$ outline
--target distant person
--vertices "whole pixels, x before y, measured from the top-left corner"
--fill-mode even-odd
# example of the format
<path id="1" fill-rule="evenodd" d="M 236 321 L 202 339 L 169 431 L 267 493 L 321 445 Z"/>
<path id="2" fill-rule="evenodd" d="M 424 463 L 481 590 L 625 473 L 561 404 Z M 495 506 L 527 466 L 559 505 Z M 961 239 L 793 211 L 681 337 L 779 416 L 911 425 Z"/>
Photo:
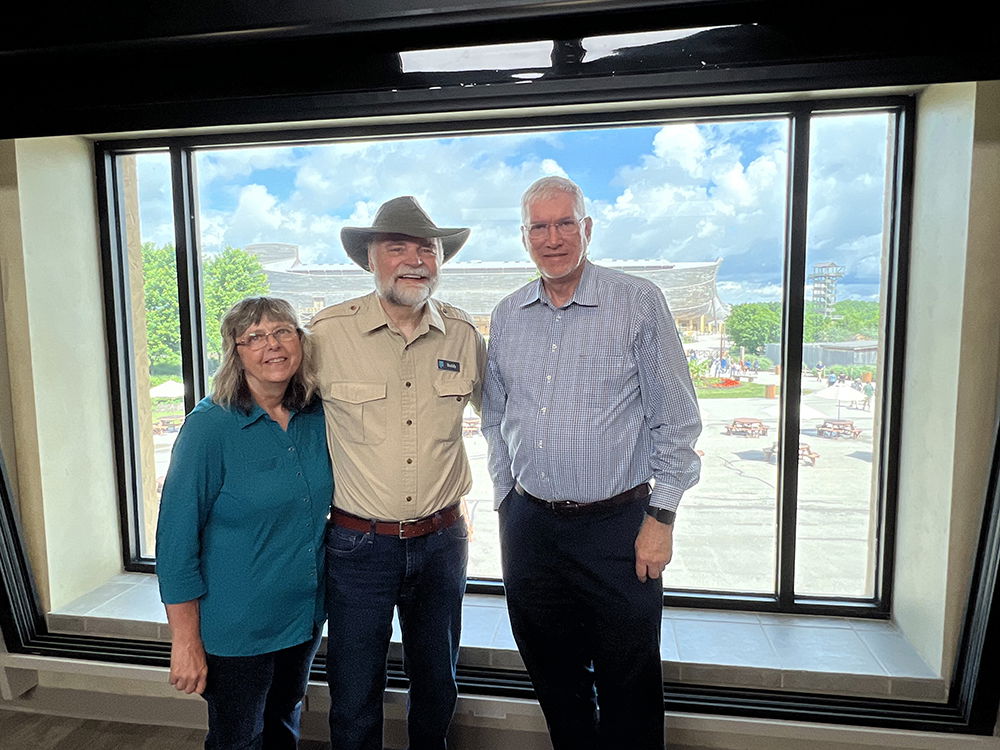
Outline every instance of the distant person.
<path id="1" fill-rule="evenodd" d="M 862 390 L 864 397 L 862 408 L 866 410 L 871 409 L 871 400 L 875 391 L 873 384 L 869 381 L 864 383 Z"/>
<path id="2" fill-rule="evenodd" d="M 579 187 L 562 177 L 547 177 L 532 184 L 522 198 L 522 242 L 542 276 L 502 300 L 493 310 L 482 420 L 499 514 L 503 574 L 512 631 L 543 711 L 555 750 L 627 749 L 663 750 L 664 711 L 660 648 L 663 570 L 671 559 L 674 516 L 683 492 L 698 482 L 701 461 L 693 446 L 701 428 L 698 406 L 678 332 L 661 290 L 649 281 L 591 264 L 586 255 L 593 228 Z"/>
<path id="3" fill-rule="evenodd" d="M 380 750 L 383 746 L 383 696 L 394 609 L 398 609 L 405 671 L 409 680 L 408 713 L 409 747 L 413 750 L 442 750 L 457 700 L 456 674 L 468 553 L 468 529 L 462 503 L 473 482 L 462 438 L 463 417 L 468 404 L 479 407 L 486 344 L 467 313 L 433 298 L 441 266 L 457 253 L 469 236 L 469 229 L 437 227 L 412 196 L 394 198 L 380 206 L 371 227 L 344 227 L 340 237 L 350 259 L 373 275 L 375 292 L 321 310 L 311 321 L 317 352 L 317 370 L 323 395 L 330 451 L 338 480 L 327 540 L 327 599 L 329 608 L 327 670 L 331 701 L 329 720 L 334 750 Z"/>
<path id="4" fill-rule="evenodd" d="M 827 377 L 828 386 L 833 386 L 838 382 L 838 378 L 836 374 L 831 372 Z"/>
<path id="5" fill-rule="evenodd" d="M 201 694 L 209 706 L 206 748 L 295 748 L 310 666 L 320 640 L 323 621 L 323 537 L 333 489 L 322 407 L 317 403 L 309 340 L 288 301 L 257 296 L 237 303 L 221 320 L 223 355 L 211 396 L 200 401 L 186 419 L 175 443 L 161 498 L 156 545 L 159 586 L 171 631 L 170 683 L 182 692 Z"/>

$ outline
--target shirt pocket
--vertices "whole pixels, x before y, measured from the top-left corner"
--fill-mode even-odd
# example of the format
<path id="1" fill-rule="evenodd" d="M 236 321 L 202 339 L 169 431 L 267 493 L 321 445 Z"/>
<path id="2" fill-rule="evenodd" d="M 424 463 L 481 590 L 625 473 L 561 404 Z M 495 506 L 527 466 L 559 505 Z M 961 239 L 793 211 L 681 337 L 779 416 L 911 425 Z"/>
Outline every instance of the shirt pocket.
<path id="1" fill-rule="evenodd" d="M 330 407 L 333 421 L 333 428 L 340 438 L 348 442 L 373 445 L 382 443 L 386 436 L 387 407 L 386 402 L 387 387 L 385 382 L 340 382 L 330 383 L 323 398 Z"/>
<path id="2" fill-rule="evenodd" d="M 624 356 L 614 353 L 598 352 L 583 354 L 577 358 L 576 366 L 570 378 L 573 383 L 572 392 L 578 403 L 599 411 L 606 411 L 614 403 L 620 402 L 628 393 L 631 369 L 629 360 Z"/>
<path id="3" fill-rule="evenodd" d="M 431 414 L 431 434 L 434 439 L 443 440 L 456 440 L 462 437 L 464 409 L 471 397 L 474 385 L 473 380 L 467 378 L 439 377 L 434 381 L 435 398 Z"/>

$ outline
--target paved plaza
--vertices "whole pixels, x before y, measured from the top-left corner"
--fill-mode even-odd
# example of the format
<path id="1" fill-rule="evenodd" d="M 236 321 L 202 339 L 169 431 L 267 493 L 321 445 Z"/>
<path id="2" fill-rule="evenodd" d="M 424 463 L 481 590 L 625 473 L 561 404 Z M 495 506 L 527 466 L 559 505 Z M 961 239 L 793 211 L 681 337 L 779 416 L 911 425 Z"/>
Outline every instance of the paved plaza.
<path id="1" fill-rule="evenodd" d="M 675 557 L 665 574 L 667 587 L 757 592 L 773 592 L 776 550 L 778 477 L 776 460 L 768 460 L 765 453 L 777 440 L 777 398 L 713 398 L 700 400 L 704 429 L 697 446 L 703 453 L 702 481 L 684 496 L 675 529 Z M 815 396 L 826 384 L 808 376 L 803 381 L 802 411 L 811 418 L 801 420 L 800 443 L 806 443 L 816 456 L 814 465 L 800 461 L 799 472 L 797 593 L 856 596 L 867 594 L 873 467 L 873 412 Z M 466 443 L 474 473 L 474 487 L 468 499 L 475 528 L 469 565 L 470 576 L 500 578 L 496 515 L 492 510 L 492 489 L 487 470 L 485 440 L 478 434 L 467 437 Z M 816 430 L 826 417 L 852 420 L 861 431 L 859 437 L 820 437 Z M 759 418 L 768 428 L 768 434 L 755 437 L 726 434 L 725 429 L 736 418 Z M 777 375 L 761 372 L 757 382 L 777 385 Z"/>

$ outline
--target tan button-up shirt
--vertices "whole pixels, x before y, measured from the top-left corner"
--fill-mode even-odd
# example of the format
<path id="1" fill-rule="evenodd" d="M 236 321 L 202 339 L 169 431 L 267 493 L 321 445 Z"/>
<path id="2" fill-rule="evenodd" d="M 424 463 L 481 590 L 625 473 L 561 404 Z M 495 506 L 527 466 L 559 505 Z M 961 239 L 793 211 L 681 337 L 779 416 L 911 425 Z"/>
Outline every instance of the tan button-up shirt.
<path id="1" fill-rule="evenodd" d="M 326 420 L 327 436 L 335 477 L 334 507 L 362 517 L 396 521 L 423 517 L 459 501 L 471 489 L 471 474 L 462 438 L 463 414 L 470 401 L 478 412 L 486 355 L 484 341 L 466 312 L 431 298 L 409 344 L 387 316 L 374 293 L 322 309 L 310 323 Z"/>

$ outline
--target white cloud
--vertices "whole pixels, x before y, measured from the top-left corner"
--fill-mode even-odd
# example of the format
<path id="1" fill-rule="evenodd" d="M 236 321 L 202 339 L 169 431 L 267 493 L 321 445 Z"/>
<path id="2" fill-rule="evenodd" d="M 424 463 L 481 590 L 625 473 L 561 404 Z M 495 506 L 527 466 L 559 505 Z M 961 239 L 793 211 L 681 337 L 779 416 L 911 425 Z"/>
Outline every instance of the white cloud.
<path id="1" fill-rule="evenodd" d="M 563 151 L 571 140 L 550 131 L 513 134 L 345 143 L 316 147 L 222 150 L 200 159 L 199 180 L 205 180 L 203 196 L 214 190 L 223 199 L 201 211 L 203 243 L 217 247 L 271 241 L 298 243 L 304 261 L 345 262 L 338 234 L 343 226 L 369 226 L 380 203 L 396 195 L 414 194 L 439 226 L 472 226 L 472 236 L 461 256 L 463 260 L 508 260 L 525 258 L 518 231 L 520 194 L 535 178 L 553 174 L 571 177 L 580 170 L 580 154 Z M 726 302 L 779 298 L 785 215 L 787 131 L 782 120 L 670 124 L 652 131 L 646 151 L 625 156 L 610 180 L 611 191 L 587 203 L 595 222 L 592 256 L 707 261 L 722 257 L 720 292 Z M 878 275 L 881 255 L 881 194 L 885 124 L 856 118 L 826 118 L 813 130 L 817 144 L 811 170 L 809 263 L 830 259 L 849 267 L 842 289 L 869 295 Z M 594 151 L 594 166 L 607 164 L 608 154 Z M 160 208 L 158 224 L 173 227 Z"/>

